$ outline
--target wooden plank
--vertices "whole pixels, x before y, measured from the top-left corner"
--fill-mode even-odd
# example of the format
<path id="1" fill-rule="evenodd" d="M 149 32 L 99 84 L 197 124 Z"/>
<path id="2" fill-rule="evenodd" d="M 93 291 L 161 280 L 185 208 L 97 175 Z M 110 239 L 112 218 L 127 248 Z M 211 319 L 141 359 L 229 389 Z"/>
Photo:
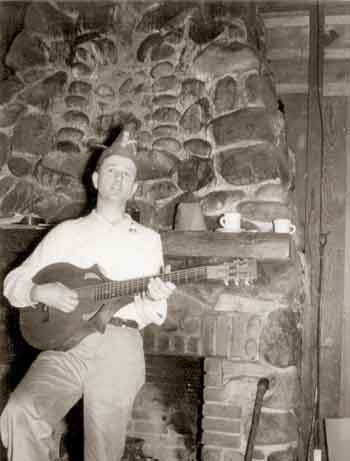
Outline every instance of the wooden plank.
<path id="1" fill-rule="evenodd" d="M 310 41 L 308 115 L 307 144 L 306 185 L 305 222 L 305 248 L 306 258 L 310 265 L 310 277 L 311 309 L 307 309 L 304 313 L 302 342 L 303 346 L 302 353 L 301 377 L 305 404 L 305 413 L 310 414 L 313 408 L 315 386 L 318 381 L 317 369 L 318 331 L 320 266 L 321 177 L 322 173 L 322 139 L 320 135 L 322 127 L 320 113 L 320 90 L 322 86 L 323 64 L 323 55 L 322 44 L 318 37 L 322 36 L 323 24 L 320 24 L 321 10 L 314 6 L 310 11 Z M 309 434 L 310 426 L 306 424 L 304 429 L 305 434 Z M 318 436 L 318 430 L 313 430 L 313 436 Z"/>
<path id="2" fill-rule="evenodd" d="M 244 232 L 240 233 L 224 233 L 205 231 L 169 231 L 161 233 L 164 254 L 169 257 L 211 257 L 232 258 L 236 257 L 241 258 L 255 258 L 259 260 L 288 260 L 290 256 L 290 238 L 289 234 L 257 233 Z"/>
<path id="3" fill-rule="evenodd" d="M 288 13 L 295 14 L 300 12 L 304 15 L 308 11 L 309 7 L 310 1 L 312 2 L 312 0 L 291 0 L 269 1 L 264 0 L 262 1 L 257 0 L 258 11 L 263 14 L 267 14 L 269 13 L 274 14 L 279 13 L 284 14 Z"/>
<path id="4" fill-rule="evenodd" d="M 349 86 L 350 66 L 350 60 L 330 60 L 325 61 L 324 70 L 324 80 L 325 88 L 329 82 L 334 85 L 338 84 L 340 89 L 343 86 Z M 350 59 L 350 52 L 349 57 Z"/>
<path id="5" fill-rule="evenodd" d="M 275 76 L 276 82 L 280 84 L 282 83 L 291 85 L 292 84 L 302 84 L 305 86 L 308 82 L 308 63 L 307 59 L 281 59 L 279 60 L 274 60 L 270 62 L 270 66 Z"/>
<path id="6" fill-rule="evenodd" d="M 276 86 L 276 90 L 278 94 L 283 95 L 294 94 L 292 95 L 302 94 L 306 95 L 308 92 L 308 84 L 306 83 L 296 83 L 292 84 L 284 83 L 277 83 Z"/>
<path id="7" fill-rule="evenodd" d="M 333 10 L 333 14 L 332 15 L 329 11 L 325 10 L 325 30 L 327 33 L 328 26 L 341 25 L 350 25 L 350 11 L 349 9 L 350 5 L 348 3 L 347 7 L 347 11 L 348 11 L 346 14 L 346 10 L 342 10 L 344 14 L 336 14 L 335 10 Z"/>
<path id="8" fill-rule="evenodd" d="M 324 85 L 323 92 L 324 96 L 330 96 L 328 97 L 334 96 L 345 97 L 350 96 L 350 87 L 349 83 L 344 82 L 340 82 L 338 83 L 325 83 Z"/>
<path id="9" fill-rule="evenodd" d="M 346 50 L 350 44 L 350 27 L 349 29 L 350 23 L 349 16 L 346 16 L 342 19 L 346 19 L 348 22 L 341 24 L 336 24 L 329 22 L 326 27 L 324 40 L 326 47 L 325 45 L 326 50 L 333 49 L 342 49 Z"/>
<path id="10" fill-rule="evenodd" d="M 309 38 L 309 27 L 284 27 L 267 29 L 266 40 L 266 47 L 269 57 L 272 50 L 280 50 L 284 49 L 289 50 L 295 50 L 300 56 L 304 56 L 305 50 L 308 50 L 309 46 L 308 40 Z"/>
<path id="11" fill-rule="evenodd" d="M 267 49 L 266 55 L 269 61 L 288 59 L 288 60 L 301 61 L 309 59 L 309 52 L 308 48 L 284 48 L 271 48 Z"/>
<path id="12" fill-rule="evenodd" d="M 322 223 L 321 232 L 326 238 L 323 260 L 322 285 L 320 311 L 321 324 L 320 353 L 320 363 L 321 413 L 325 417 L 333 417 L 338 416 L 340 391 L 341 335 L 342 316 L 344 296 L 344 221 L 346 160 L 344 153 L 345 148 L 344 137 L 344 131 L 346 124 L 346 99 L 338 97 L 324 98 L 323 112 L 324 156 L 322 190 Z"/>
<path id="13" fill-rule="evenodd" d="M 271 13 L 262 13 L 262 17 L 266 28 L 269 29 L 275 28 L 294 27 L 309 27 L 309 14 L 304 12 L 295 12 L 293 11 L 288 14 L 284 13 L 279 13 L 279 14 L 275 12 Z"/>
<path id="14" fill-rule="evenodd" d="M 345 48 L 334 48 L 328 47 L 330 48 L 325 49 L 325 59 L 328 61 L 335 60 L 339 61 L 341 60 L 345 60 L 349 59 L 350 55 L 349 49 Z"/>
<path id="15" fill-rule="evenodd" d="M 340 417 L 350 417 L 350 282 L 350 195 L 350 129 L 349 125 L 350 121 L 350 98 L 347 98 L 346 103 L 347 113 L 345 121 L 346 125 L 345 136 L 345 150 L 346 172 L 345 185 L 346 189 L 345 198 L 345 216 L 344 269 L 344 297 L 342 319 L 342 343 L 341 348 L 340 375 L 340 386 L 339 409 L 338 413 Z"/>
<path id="16" fill-rule="evenodd" d="M 322 280 L 321 315 L 321 320 L 322 324 L 321 331 L 320 362 L 320 392 L 321 390 L 320 413 L 323 417 L 338 417 L 340 396 L 341 340 L 341 329 L 342 331 L 341 319 L 343 307 L 343 267 L 344 255 L 342 250 L 338 248 L 339 242 L 344 239 L 344 235 L 342 231 L 338 230 L 329 234 L 323 258 L 324 264 L 324 268 Z"/>
<path id="17" fill-rule="evenodd" d="M 324 160 L 323 167 L 322 198 L 322 227 L 321 232 L 326 234 L 333 231 L 338 231 L 340 226 L 341 231 L 339 235 L 344 231 L 345 177 L 346 165 L 346 160 L 344 155 L 345 147 L 345 139 L 344 134 L 346 127 L 347 110 L 346 105 L 346 98 L 340 97 L 324 98 L 323 109 Z M 344 241 L 342 238 L 340 243 L 338 240 L 337 248 L 344 249 Z"/>
<path id="18" fill-rule="evenodd" d="M 305 94 L 298 95 L 294 94 L 286 94 L 281 97 L 284 107 L 284 111 L 286 120 L 287 132 L 287 144 L 294 153 L 296 162 L 295 193 L 296 205 L 299 222 L 299 228 L 304 229 L 305 227 L 305 208 L 306 186 L 305 176 L 306 164 L 306 144 L 307 122 L 307 95 Z M 305 242 L 301 242 L 303 247 Z"/>

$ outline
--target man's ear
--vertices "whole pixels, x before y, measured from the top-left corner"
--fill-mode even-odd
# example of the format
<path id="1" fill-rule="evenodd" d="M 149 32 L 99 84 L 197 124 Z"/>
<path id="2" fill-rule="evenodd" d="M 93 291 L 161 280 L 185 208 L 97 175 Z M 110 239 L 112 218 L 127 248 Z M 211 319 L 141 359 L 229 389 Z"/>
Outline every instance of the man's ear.
<path id="1" fill-rule="evenodd" d="M 131 197 L 133 197 L 135 194 L 137 190 L 138 186 L 139 185 L 135 182 L 133 186 Z"/>
<path id="2" fill-rule="evenodd" d="M 95 189 L 99 188 L 97 187 L 98 185 L 98 174 L 95 170 L 92 175 L 92 182 Z"/>

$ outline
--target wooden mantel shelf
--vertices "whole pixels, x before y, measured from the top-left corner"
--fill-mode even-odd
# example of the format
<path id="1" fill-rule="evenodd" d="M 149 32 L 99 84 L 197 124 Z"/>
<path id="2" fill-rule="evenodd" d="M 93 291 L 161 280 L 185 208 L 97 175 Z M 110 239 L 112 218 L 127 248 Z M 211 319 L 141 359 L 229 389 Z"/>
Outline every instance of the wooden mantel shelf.
<path id="1" fill-rule="evenodd" d="M 288 260 L 290 257 L 290 234 L 283 234 L 256 232 L 226 233 L 207 231 L 166 231 L 161 233 L 164 254 L 169 257 L 218 257 L 231 258 L 235 257 L 246 258 L 254 258 L 258 260 Z"/>
<path id="2" fill-rule="evenodd" d="M 169 257 L 204 257 L 243 258 L 253 258 L 259 260 L 286 260 L 290 259 L 291 238 L 289 234 L 283 234 L 256 232 L 225 233 L 210 231 L 163 231 L 161 234 L 164 254 Z M 47 228 L 37 226 L 11 225 L 9 226 L 0 226 L 0 231 L 10 231 L 11 235 L 5 236 L 6 232 L 1 232 L 3 243 L 9 252 L 12 248 L 17 252 L 27 245 L 28 241 L 35 237 L 36 234 L 41 235 Z M 24 232 L 28 238 L 22 241 Z M 15 229 L 16 233 L 11 232 Z M 29 234 L 28 231 L 34 231 Z M 13 237 L 17 234 L 17 238 Z"/>

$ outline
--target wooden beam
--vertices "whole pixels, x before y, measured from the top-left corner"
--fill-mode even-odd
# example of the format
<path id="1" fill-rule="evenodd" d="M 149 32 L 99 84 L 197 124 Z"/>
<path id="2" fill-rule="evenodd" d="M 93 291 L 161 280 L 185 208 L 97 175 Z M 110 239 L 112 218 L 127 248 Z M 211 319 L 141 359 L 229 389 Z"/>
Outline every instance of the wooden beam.
<path id="1" fill-rule="evenodd" d="M 263 13 L 265 12 L 269 13 L 282 12 L 290 12 L 294 13 L 298 11 L 305 11 L 309 10 L 312 6 L 313 1 L 301 0 L 302 1 L 296 0 L 290 0 L 270 1 L 266 1 L 262 0 L 262 1 L 257 0 L 256 2 L 258 6 L 259 12 Z"/>
<path id="2" fill-rule="evenodd" d="M 257 233 L 244 232 L 240 233 L 225 233 L 205 231 L 189 231 L 185 232 L 181 231 L 169 231 L 161 233 L 164 255 L 170 257 L 210 257 L 233 258 L 254 258 L 260 260 L 288 260 L 290 257 L 290 238 L 289 234 Z"/>
<path id="3" fill-rule="evenodd" d="M 305 217 L 305 248 L 306 258 L 310 265 L 310 271 L 311 309 L 305 311 L 303 321 L 302 354 L 303 356 L 301 374 L 304 397 L 305 411 L 311 415 L 313 408 L 315 384 L 319 382 L 317 371 L 319 340 L 320 270 L 321 205 L 322 157 L 323 150 L 322 127 L 320 94 L 322 94 L 323 74 L 323 50 L 319 37 L 322 36 L 323 26 L 320 22 L 322 15 L 322 7 L 312 6 L 310 10 L 309 59 L 309 85 L 308 108 L 307 144 L 306 155 L 306 194 Z M 313 431 L 312 436 L 318 436 L 318 431 Z M 309 432 L 310 426 L 306 425 L 305 429 Z M 313 447 L 313 439 L 309 448 Z"/>
<path id="4" fill-rule="evenodd" d="M 288 13 L 278 14 L 268 12 L 270 13 L 262 13 L 263 20 L 266 28 L 268 29 L 277 28 L 281 28 L 282 30 L 286 27 L 290 28 L 291 27 L 298 28 L 305 27 L 309 27 L 309 16 L 308 11 L 304 14 L 292 12 L 294 13 Z"/>
<path id="5" fill-rule="evenodd" d="M 324 8 L 325 14 L 326 16 L 331 15 L 349 15 L 350 13 L 350 0 L 336 1 L 329 0 L 324 2 Z"/>
<path id="6" fill-rule="evenodd" d="M 320 349 L 320 381 L 321 411 L 322 417 L 337 417 L 339 409 L 340 389 L 341 343 L 342 315 L 344 299 L 344 254 L 345 230 L 344 219 L 345 197 L 345 179 L 346 167 L 344 130 L 346 126 L 346 98 L 332 97 L 325 97 L 323 107 L 323 128 L 324 152 L 322 190 L 322 226 L 321 231 L 325 241 L 322 262 L 322 285 L 320 305 L 320 322 L 321 326 Z"/>
<path id="7" fill-rule="evenodd" d="M 350 417 L 350 282 L 350 195 L 350 131 L 349 127 L 350 117 L 350 98 L 347 98 L 347 114 L 346 121 L 348 127 L 345 134 L 346 177 L 345 210 L 345 222 L 344 275 L 344 299 L 342 317 L 342 350 L 340 368 L 341 375 L 340 380 L 339 417 Z"/>

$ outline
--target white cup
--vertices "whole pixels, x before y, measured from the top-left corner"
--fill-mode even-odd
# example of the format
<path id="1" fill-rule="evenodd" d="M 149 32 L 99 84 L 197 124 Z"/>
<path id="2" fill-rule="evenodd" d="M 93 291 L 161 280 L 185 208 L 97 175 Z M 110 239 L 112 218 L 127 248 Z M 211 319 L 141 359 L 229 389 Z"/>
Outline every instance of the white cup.
<path id="1" fill-rule="evenodd" d="M 240 213 L 236 212 L 228 212 L 223 215 L 219 220 L 220 225 L 225 229 L 227 229 L 233 232 L 237 232 L 241 231 L 241 217 Z"/>
<path id="2" fill-rule="evenodd" d="M 284 218 L 273 219 L 273 228 L 275 233 L 287 233 L 291 234 L 295 233 L 296 229 L 295 225 L 291 223 L 290 219 Z"/>

